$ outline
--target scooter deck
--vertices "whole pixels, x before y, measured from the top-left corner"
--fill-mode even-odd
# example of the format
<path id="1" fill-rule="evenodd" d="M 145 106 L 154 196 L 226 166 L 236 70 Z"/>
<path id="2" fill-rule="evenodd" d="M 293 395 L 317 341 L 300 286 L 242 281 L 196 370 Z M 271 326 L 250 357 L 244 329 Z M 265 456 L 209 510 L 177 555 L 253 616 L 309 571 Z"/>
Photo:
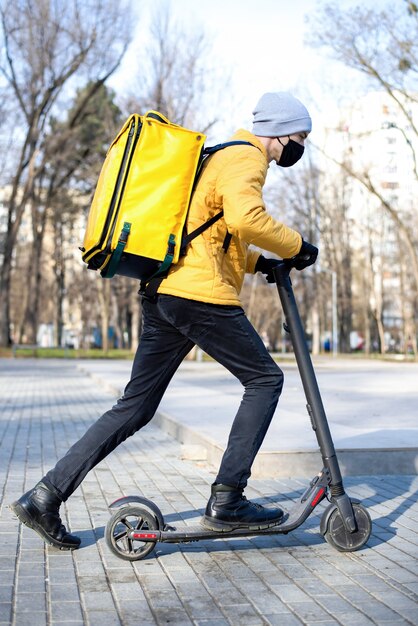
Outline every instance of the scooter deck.
<path id="1" fill-rule="evenodd" d="M 176 526 L 166 525 L 163 530 L 148 530 L 144 531 L 138 530 L 134 530 L 129 533 L 129 538 L 134 540 L 149 541 L 156 541 L 168 543 L 177 543 L 197 541 L 208 539 L 242 537 L 280 533 L 287 533 L 288 531 L 286 522 L 289 517 L 286 513 L 280 521 L 280 523 L 263 528 L 253 529 L 244 528 L 216 530 L 207 529 L 202 525 L 182 525 Z"/>
<path id="2" fill-rule="evenodd" d="M 177 526 L 165 525 L 158 529 L 143 530 L 139 529 L 132 529 L 129 533 L 129 538 L 134 540 L 177 543 L 219 538 L 246 537 L 260 535 L 285 534 L 296 528 L 309 516 L 312 511 L 325 497 L 325 489 L 316 477 L 311 485 L 289 513 L 285 513 L 279 523 L 268 527 L 258 529 L 240 528 L 232 530 L 225 529 L 221 530 L 210 530 L 201 525 L 181 525 Z"/>
<path id="3" fill-rule="evenodd" d="M 327 485 L 327 474 L 323 471 L 312 480 L 304 493 L 293 506 L 289 513 L 285 512 L 279 523 L 257 529 L 239 528 L 232 530 L 225 529 L 213 530 L 208 529 L 201 525 L 191 525 L 181 524 L 174 526 L 166 524 L 159 508 L 151 501 L 141 496 L 125 497 L 119 499 L 110 505 L 111 508 L 127 507 L 129 512 L 129 505 L 144 505 L 154 514 L 156 523 L 154 528 L 143 529 L 139 527 L 129 529 L 127 536 L 129 540 L 137 540 L 145 542 L 157 542 L 178 543 L 220 538 L 246 537 L 258 535 L 285 534 L 297 528 L 311 513 L 314 508 L 326 497 Z"/>

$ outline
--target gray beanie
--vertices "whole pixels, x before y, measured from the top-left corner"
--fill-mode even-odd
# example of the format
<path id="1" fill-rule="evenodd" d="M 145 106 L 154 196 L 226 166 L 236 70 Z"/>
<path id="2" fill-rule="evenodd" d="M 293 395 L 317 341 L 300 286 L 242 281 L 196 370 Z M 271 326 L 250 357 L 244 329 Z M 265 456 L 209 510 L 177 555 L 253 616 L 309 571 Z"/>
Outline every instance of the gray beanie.
<path id="1" fill-rule="evenodd" d="M 265 93 L 258 102 L 253 112 L 254 117 L 253 124 L 252 133 L 259 136 L 266 137 L 281 137 L 286 136 L 300 132 L 310 132 L 312 127 L 312 122 L 309 114 L 305 106 L 296 98 L 287 92 L 277 92 L 275 93 Z"/>

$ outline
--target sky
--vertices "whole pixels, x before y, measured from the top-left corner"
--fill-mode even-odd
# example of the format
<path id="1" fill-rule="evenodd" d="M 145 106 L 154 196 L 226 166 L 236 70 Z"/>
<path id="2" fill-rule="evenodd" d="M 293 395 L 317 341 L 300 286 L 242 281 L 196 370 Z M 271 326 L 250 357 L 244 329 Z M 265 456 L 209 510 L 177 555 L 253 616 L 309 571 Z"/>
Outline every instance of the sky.
<path id="1" fill-rule="evenodd" d="M 315 132 L 315 119 L 320 123 L 333 103 L 331 93 L 324 89 L 324 85 L 332 84 L 336 90 L 344 90 L 349 82 L 351 90 L 356 88 L 356 78 L 345 68 L 326 59 L 323 53 L 314 50 L 304 42 L 309 29 L 306 18 L 315 14 L 316 9 L 324 4 L 324 0 L 172 0 L 170 10 L 175 20 L 190 26 L 197 24 L 204 27 L 213 43 L 214 61 L 221 71 L 224 65 L 232 75 L 233 104 L 234 128 L 241 126 L 249 128 L 251 124 L 252 111 L 260 96 L 267 91 L 290 91 L 304 102 L 310 111 L 313 119 L 313 132 Z M 149 16 L 156 4 L 155 0 L 143 0 L 137 4 L 139 21 L 135 36 L 121 69 L 108 83 L 117 90 L 123 88 L 139 46 L 146 40 Z M 358 4 L 374 6 L 385 0 L 339 0 L 343 6 Z"/>

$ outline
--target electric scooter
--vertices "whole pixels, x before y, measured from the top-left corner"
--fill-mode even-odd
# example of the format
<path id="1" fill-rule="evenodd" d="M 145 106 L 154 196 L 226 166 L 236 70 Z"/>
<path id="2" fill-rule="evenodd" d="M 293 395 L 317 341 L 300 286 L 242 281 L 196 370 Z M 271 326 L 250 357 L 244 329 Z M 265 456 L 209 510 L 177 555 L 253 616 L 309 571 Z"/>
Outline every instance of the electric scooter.
<path id="1" fill-rule="evenodd" d="M 143 559 L 154 549 L 157 543 L 182 543 L 221 538 L 281 534 L 286 534 L 299 527 L 326 497 L 330 503 L 323 514 L 320 523 L 320 532 L 328 543 L 341 552 L 350 552 L 360 549 L 369 539 L 372 527 L 371 519 L 366 509 L 358 500 L 352 499 L 345 493 L 339 465 L 311 359 L 308 349 L 290 278 L 292 260 L 283 260 L 273 271 L 286 322 L 283 326 L 290 336 L 307 402 L 307 411 L 317 439 L 324 467 L 310 482 L 304 493 L 277 525 L 258 530 L 240 529 L 221 531 L 213 531 L 200 526 L 190 526 L 183 524 L 173 526 L 166 524 L 162 513 L 155 503 L 141 496 L 122 497 L 111 504 L 110 509 L 114 511 L 106 527 L 105 535 L 107 544 L 111 551 L 122 559 L 133 561 Z"/>

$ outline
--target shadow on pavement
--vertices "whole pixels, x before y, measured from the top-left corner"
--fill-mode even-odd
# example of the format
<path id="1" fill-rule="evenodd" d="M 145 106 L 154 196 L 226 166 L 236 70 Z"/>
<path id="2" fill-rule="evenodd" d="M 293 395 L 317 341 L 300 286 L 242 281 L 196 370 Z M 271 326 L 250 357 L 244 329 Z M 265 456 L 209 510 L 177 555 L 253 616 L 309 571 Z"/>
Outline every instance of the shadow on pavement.
<path id="1" fill-rule="evenodd" d="M 414 485 L 418 482 L 415 477 L 403 477 L 398 481 L 392 477 L 368 480 L 368 477 L 350 478 L 349 484 L 345 486 L 348 493 L 353 497 L 358 497 L 355 492 L 367 489 L 368 493 L 365 498 L 359 498 L 371 515 L 373 523 L 372 535 L 364 548 L 377 546 L 387 542 L 397 534 L 397 519 L 410 509 L 417 500 L 418 490 Z M 216 551 L 228 549 L 238 549 L 243 550 L 254 549 L 259 543 L 259 547 L 280 546 L 284 547 L 292 545 L 311 546 L 325 542 L 319 531 L 319 526 L 321 515 L 329 503 L 325 500 L 308 519 L 297 529 L 285 535 L 280 533 L 268 535 L 249 536 L 251 542 L 246 538 L 231 539 L 232 543 L 219 542 L 214 539 L 182 544 L 195 551 Z M 287 492 L 262 498 L 254 498 L 255 502 L 266 504 L 278 504 L 288 512 L 294 501 L 302 495 L 304 488 Z M 198 520 L 204 515 L 204 508 L 186 510 L 164 516 L 164 521 L 168 524 L 183 523 L 187 520 Z M 89 531 L 78 533 L 82 540 L 81 548 L 89 546 L 97 540 L 104 537 L 105 527 L 94 528 L 94 535 Z M 177 545 L 166 543 L 158 547 L 165 552 Z M 393 499 L 401 498 L 399 504 L 393 509 Z M 385 507 L 387 503 L 388 514 L 380 513 L 381 507 Z M 376 481 L 382 486 L 381 492 L 376 489 Z M 372 510 L 376 506 L 378 517 Z M 316 532 L 311 531 L 316 528 Z"/>

